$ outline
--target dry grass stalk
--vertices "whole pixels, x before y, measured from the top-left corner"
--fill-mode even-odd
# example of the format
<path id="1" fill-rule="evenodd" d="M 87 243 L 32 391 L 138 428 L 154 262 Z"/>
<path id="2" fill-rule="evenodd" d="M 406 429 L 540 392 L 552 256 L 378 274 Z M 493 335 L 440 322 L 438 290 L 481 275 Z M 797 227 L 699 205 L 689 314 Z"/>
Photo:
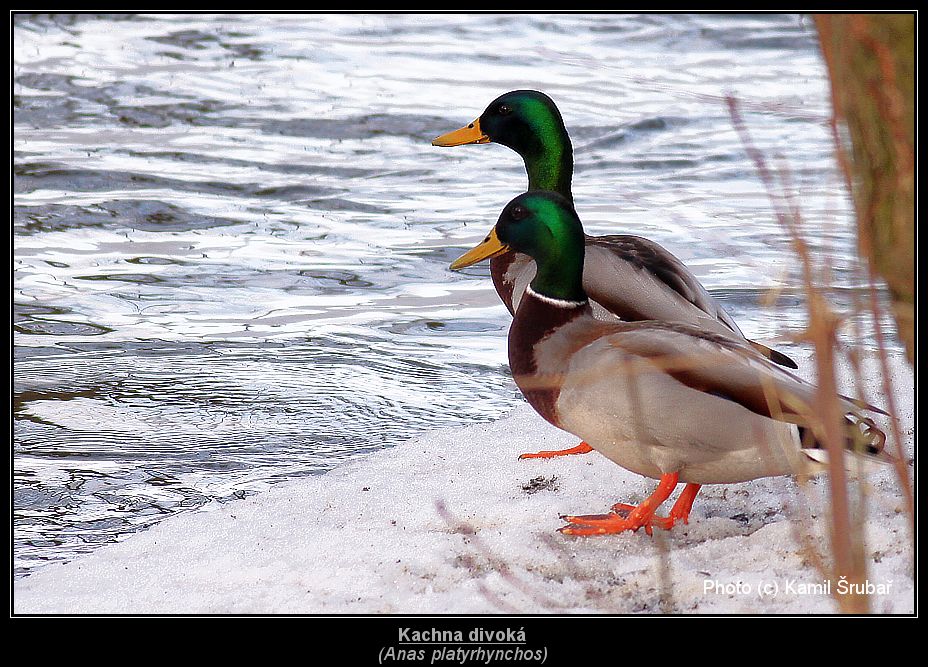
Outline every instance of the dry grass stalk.
<path id="1" fill-rule="evenodd" d="M 735 98 L 728 96 L 727 102 L 731 120 L 749 157 L 753 162 L 778 220 L 789 234 L 800 263 L 804 290 L 807 296 L 809 321 L 804 337 L 814 345 L 817 386 L 817 420 L 827 451 L 831 506 L 831 553 L 834 563 L 830 577 L 835 581 L 841 578 L 862 587 L 867 578 L 867 572 L 861 522 L 852 521 L 844 458 L 843 412 L 838 402 L 834 352 L 837 341 L 838 319 L 819 285 L 817 267 L 802 233 L 802 220 L 797 206 L 788 197 L 784 178 L 770 169 L 763 154 L 754 145 Z M 840 611 L 847 613 L 868 613 L 870 600 L 863 594 L 853 593 L 836 597 Z"/>
<path id="2" fill-rule="evenodd" d="M 914 42 L 914 16 L 905 14 L 875 15 L 816 15 L 815 20 L 824 57 L 829 70 L 833 108 L 830 123 L 836 158 L 848 190 L 855 196 L 860 254 L 866 259 L 869 288 L 869 309 L 872 314 L 882 381 L 882 392 L 886 399 L 894 445 L 895 464 L 914 540 L 914 494 L 903 448 L 904 440 L 896 409 L 892 377 L 889 368 L 881 307 L 877 297 L 877 271 L 885 279 L 893 295 L 893 310 L 899 334 L 905 345 L 910 363 L 914 360 Z M 846 127 L 853 144 L 853 160 L 849 155 L 838 128 L 839 121 Z"/>

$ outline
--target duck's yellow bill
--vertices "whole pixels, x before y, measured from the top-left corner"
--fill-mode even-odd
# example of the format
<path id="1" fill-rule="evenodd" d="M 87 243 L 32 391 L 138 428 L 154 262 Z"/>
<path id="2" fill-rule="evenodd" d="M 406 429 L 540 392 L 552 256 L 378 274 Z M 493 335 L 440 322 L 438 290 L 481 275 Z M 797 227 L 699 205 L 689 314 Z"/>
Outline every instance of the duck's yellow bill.
<path id="1" fill-rule="evenodd" d="M 466 267 L 474 264 L 480 261 L 497 256 L 509 250 L 508 246 L 502 243 L 497 236 L 495 226 L 482 242 L 451 263 L 450 268 L 454 270 Z"/>
<path id="2" fill-rule="evenodd" d="M 466 126 L 435 138 L 432 142 L 433 146 L 449 147 L 470 144 L 480 144 L 489 143 L 490 139 L 481 131 L 480 127 L 479 118 Z"/>

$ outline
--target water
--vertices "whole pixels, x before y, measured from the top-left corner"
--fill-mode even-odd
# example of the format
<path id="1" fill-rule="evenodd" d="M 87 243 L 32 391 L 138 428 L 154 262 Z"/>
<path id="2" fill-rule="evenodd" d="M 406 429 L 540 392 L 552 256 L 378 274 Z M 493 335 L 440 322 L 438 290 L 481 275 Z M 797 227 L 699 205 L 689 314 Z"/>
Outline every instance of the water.
<path id="1" fill-rule="evenodd" d="M 520 400 L 506 368 L 505 337 L 509 319 L 480 266 L 452 274 L 446 264 L 483 237 L 501 209 L 526 183 L 519 157 L 499 145 L 435 149 L 429 140 L 474 119 L 496 95 L 514 88 L 541 88 L 558 101 L 576 147 L 575 199 L 589 233 L 637 232 L 661 243 L 683 258 L 750 335 L 790 352 L 788 337 L 802 326 L 804 305 L 788 234 L 779 226 L 726 110 L 724 95 L 737 95 L 755 142 L 775 164 L 788 166 L 815 254 L 831 258 L 836 300 L 845 308 L 860 294 L 848 200 L 834 165 L 827 122 L 827 83 L 810 21 L 794 15 L 531 15 L 127 16 L 28 16 L 14 17 L 14 531 L 16 575 L 124 537 L 173 514 L 255 493 L 280 480 L 315 473 L 433 428 L 494 419 Z"/>

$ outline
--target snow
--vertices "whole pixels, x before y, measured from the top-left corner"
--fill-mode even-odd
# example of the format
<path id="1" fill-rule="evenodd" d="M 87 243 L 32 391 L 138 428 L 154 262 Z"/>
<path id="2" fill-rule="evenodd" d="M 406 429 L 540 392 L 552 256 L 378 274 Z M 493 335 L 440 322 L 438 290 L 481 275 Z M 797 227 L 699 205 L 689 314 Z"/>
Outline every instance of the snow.
<path id="1" fill-rule="evenodd" d="M 827 483 L 823 477 L 803 485 L 788 477 L 769 478 L 741 484 L 703 487 L 688 523 L 649 537 L 643 532 L 580 539 L 557 534 L 560 513 L 604 513 L 615 501 L 640 502 L 656 483 L 621 469 L 597 453 L 546 460 L 518 461 L 518 453 L 573 446 L 577 439 L 546 424 L 526 405 L 496 422 L 434 432 L 348 463 L 323 475 L 281 484 L 258 495 L 168 519 L 149 530 L 61 565 L 51 565 L 13 584 L 15 614 L 344 613 L 458 614 L 477 613 L 832 613 L 838 609 L 807 549 L 827 544 Z M 871 606 L 874 613 L 914 613 L 913 557 L 909 524 L 894 469 L 882 465 L 864 477 L 864 522 Z M 914 377 L 901 355 L 890 358 L 908 460 L 913 456 Z M 870 400 L 885 404 L 872 363 L 865 372 Z"/>

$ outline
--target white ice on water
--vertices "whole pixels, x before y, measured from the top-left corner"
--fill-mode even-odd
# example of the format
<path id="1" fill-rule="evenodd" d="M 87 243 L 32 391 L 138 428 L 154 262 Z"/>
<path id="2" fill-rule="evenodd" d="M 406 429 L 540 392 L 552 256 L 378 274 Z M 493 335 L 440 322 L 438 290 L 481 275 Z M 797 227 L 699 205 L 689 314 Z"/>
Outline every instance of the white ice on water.
<path id="1" fill-rule="evenodd" d="M 621 469 L 597 453 L 550 460 L 518 461 L 519 452 L 570 447 L 578 440 L 546 424 L 526 405 L 496 422 L 430 433 L 352 462 L 326 474 L 278 485 L 259 495 L 169 519 L 147 531 L 61 565 L 51 565 L 14 584 L 15 613 L 377 613 L 616 613 L 669 611 L 679 613 L 830 613 L 837 609 L 804 546 L 827 544 L 827 481 L 821 478 L 804 487 L 786 476 L 702 489 L 688 525 L 649 537 L 642 532 L 594 538 L 572 538 L 557 533 L 560 513 L 603 513 L 616 501 L 638 502 L 652 492 L 654 482 Z M 866 478 L 866 552 L 874 613 L 913 613 L 914 605 L 910 535 L 895 471 L 883 466 Z M 912 457 L 914 414 L 912 371 L 900 356 L 891 359 L 908 457 Z M 866 373 L 870 400 L 885 404 L 873 366 Z"/>

